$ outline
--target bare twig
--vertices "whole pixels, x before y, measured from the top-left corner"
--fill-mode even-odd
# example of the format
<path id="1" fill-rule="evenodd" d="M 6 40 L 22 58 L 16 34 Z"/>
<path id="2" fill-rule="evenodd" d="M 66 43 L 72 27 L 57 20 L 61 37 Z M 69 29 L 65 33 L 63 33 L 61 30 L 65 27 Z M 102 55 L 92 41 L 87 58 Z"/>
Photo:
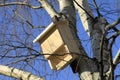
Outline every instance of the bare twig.
<path id="1" fill-rule="evenodd" d="M 110 61 L 111 65 L 109 66 L 111 67 L 110 70 L 111 68 L 110 72 L 111 70 L 110 75 L 112 76 L 108 77 L 112 79 L 110 80 L 114 80 L 114 68 L 112 58 L 113 58 L 112 55 L 112 49 L 113 43 L 114 43 L 116 38 L 113 38 L 108 48 L 108 49 L 110 52 Z"/>
<path id="2" fill-rule="evenodd" d="M 11 3 L 0 4 L 0 6 L 7 6 L 18 5 L 22 5 L 35 9 L 39 9 L 44 7 L 40 6 L 34 6 L 30 4 L 23 2 L 9 2 Z"/>
<path id="3" fill-rule="evenodd" d="M 34 26 L 32 23 L 27 20 L 26 19 L 26 23 L 27 23 L 33 28 L 46 28 L 46 26 Z"/>
<path id="4" fill-rule="evenodd" d="M 118 24 L 120 23 L 120 16 L 116 21 L 111 24 L 110 24 L 106 26 L 102 36 L 102 38 L 100 46 L 101 60 L 101 77 L 103 77 L 103 73 L 102 75 L 103 71 L 103 67 L 102 69 L 103 63 L 103 57 L 102 59 L 103 53 L 102 55 L 103 51 L 102 48 L 103 50 L 103 45 L 104 41 L 107 31 L 113 28 Z M 117 36 L 119 35 L 117 31 L 117 34 L 114 34 L 114 36 L 112 36 L 113 38 L 111 39 L 113 39 L 108 48 L 109 48 L 110 52 L 110 56 L 111 56 L 110 60 L 111 64 L 111 71 L 110 69 L 111 73 L 111 76 L 110 76 L 112 80 L 114 79 L 114 73 L 113 68 L 112 55 L 112 51 L 111 53 L 112 46 Z M 111 37 L 110 37 L 110 38 L 111 38 Z"/>
<path id="5" fill-rule="evenodd" d="M 40 2 L 45 10 L 46 10 L 51 17 L 51 18 L 55 16 L 55 14 L 58 18 L 60 16 L 52 6 L 47 0 L 38 0 L 38 2 Z"/>
<path id="6" fill-rule="evenodd" d="M 26 19 L 21 15 L 17 12 L 13 10 L 8 6 L 7 8 L 9 9 L 17 15 L 28 24 L 33 28 L 46 28 L 46 26 L 34 26 L 31 22 Z"/>
<path id="7" fill-rule="evenodd" d="M 109 30 L 113 28 L 120 23 L 120 15 L 117 20 L 114 22 L 106 26 L 105 30 L 107 30 L 105 31 Z"/>
<path id="8" fill-rule="evenodd" d="M 115 80 L 117 80 L 120 76 L 120 75 L 116 75 L 115 78 Z"/>
<path id="9" fill-rule="evenodd" d="M 114 38 L 120 35 L 120 31 L 116 32 L 115 33 L 106 39 L 110 40 L 112 38 Z"/>
<path id="10" fill-rule="evenodd" d="M 104 73 L 103 68 L 103 53 L 102 55 L 103 51 L 103 45 L 106 34 L 106 31 L 105 31 L 102 36 L 100 47 L 100 51 L 101 61 L 100 59 L 101 63 L 101 66 L 100 64 L 101 68 L 100 67 L 101 71 L 100 69 L 101 72 L 101 78 L 103 78 L 103 71 Z"/>
<path id="11" fill-rule="evenodd" d="M 92 0 L 94 4 L 94 6 L 97 12 L 99 18 L 101 15 L 99 11 L 99 9 L 95 0 Z"/>
<path id="12" fill-rule="evenodd" d="M 3 44 L 14 48 L 23 48 L 21 49 L 25 48 L 29 50 L 31 50 L 37 53 L 40 53 L 38 51 L 32 48 L 25 45 L 21 46 L 22 45 L 17 45 L 7 44 Z"/>

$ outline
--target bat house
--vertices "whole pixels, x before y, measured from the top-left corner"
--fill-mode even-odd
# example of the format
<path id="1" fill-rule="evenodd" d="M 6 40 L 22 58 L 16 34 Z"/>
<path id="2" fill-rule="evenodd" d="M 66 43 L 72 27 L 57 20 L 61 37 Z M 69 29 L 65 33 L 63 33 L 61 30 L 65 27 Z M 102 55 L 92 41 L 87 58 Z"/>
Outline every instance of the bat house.
<path id="1" fill-rule="evenodd" d="M 38 34 L 38 37 L 32 42 L 36 43 L 34 42 L 39 42 L 41 46 L 42 52 L 42 53 L 46 59 L 47 59 L 49 64 L 51 68 L 51 69 L 58 70 L 62 69 L 68 65 L 78 56 L 75 54 L 80 52 L 77 44 L 74 38 L 71 30 L 69 26 L 69 22 L 66 20 L 62 20 L 60 21 L 59 21 L 55 23 L 52 22 L 39 36 Z"/>

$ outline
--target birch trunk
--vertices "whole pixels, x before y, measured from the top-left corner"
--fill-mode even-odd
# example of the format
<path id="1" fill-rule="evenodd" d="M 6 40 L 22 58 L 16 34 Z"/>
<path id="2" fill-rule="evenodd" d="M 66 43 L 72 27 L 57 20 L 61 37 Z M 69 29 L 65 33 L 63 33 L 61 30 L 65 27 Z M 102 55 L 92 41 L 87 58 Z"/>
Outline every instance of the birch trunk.
<path id="1" fill-rule="evenodd" d="M 92 51 L 93 51 L 93 57 L 97 59 L 97 63 L 99 65 L 99 74 L 101 74 L 102 76 L 101 77 L 103 79 L 103 75 L 105 75 L 105 74 L 108 70 L 110 65 L 110 53 L 108 49 L 108 41 L 104 39 L 103 44 L 101 45 L 101 43 L 102 42 L 101 39 L 103 35 L 104 29 L 107 24 L 107 22 L 106 19 L 100 16 L 98 16 L 98 18 L 94 18 L 93 14 L 92 14 L 92 12 L 89 6 L 87 0 L 76 0 L 78 4 L 78 5 L 76 3 L 75 6 L 78 11 L 79 15 L 80 16 L 83 26 L 85 28 L 85 30 L 87 30 L 90 37 L 91 38 L 91 43 L 92 44 L 91 47 L 92 47 Z M 101 46 L 103 46 L 103 48 L 101 49 Z M 82 7 L 81 9 L 80 6 Z M 80 5 L 79 7 L 78 5 Z M 82 9 L 82 8 L 84 8 Z M 83 10 L 84 9 L 84 10 Z M 102 50 L 102 51 L 101 51 Z M 106 79 L 107 79 L 107 78 Z"/>
<path id="2" fill-rule="evenodd" d="M 76 21 L 75 14 L 76 16 L 73 2 L 73 0 L 59 0 L 60 8 L 60 12 L 67 16 L 68 19 L 70 24 L 71 31 L 73 32 L 74 38 L 75 40 L 76 38 L 76 41 L 79 46 L 80 52 L 80 56 L 74 61 L 77 61 L 72 63 L 75 67 L 74 72 L 78 72 L 80 75 L 81 80 L 98 80 L 99 78 L 99 74 L 97 66 L 94 61 L 93 61 L 87 57 L 86 53 L 83 48 L 80 41 L 79 41 L 76 30 Z M 75 71 L 76 70 L 78 71 Z"/>

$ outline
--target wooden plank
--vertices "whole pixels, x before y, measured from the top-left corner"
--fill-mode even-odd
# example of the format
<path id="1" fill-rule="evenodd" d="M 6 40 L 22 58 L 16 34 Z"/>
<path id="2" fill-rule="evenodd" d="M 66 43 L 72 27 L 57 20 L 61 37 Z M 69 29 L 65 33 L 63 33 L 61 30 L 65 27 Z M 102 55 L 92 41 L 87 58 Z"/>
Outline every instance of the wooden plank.
<path id="1" fill-rule="evenodd" d="M 62 45 L 64 46 L 60 46 L 62 47 L 58 49 L 60 50 L 58 50 L 53 54 L 55 55 L 51 55 L 48 59 L 49 64 L 52 70 L 53 69 L 58 70 L 62 69 L 68 65 L 73 59 L 74 61 L 75 56 L 74 58 L 68 51 L 68 49 L 66 45 Z"/>
<path id="2" fill-rule="evenodd" d="M 71 53 L 79 53 L 80 51 L 79 52 L 79 47 L 77 43 L 76 44 L 76 39 L 74 38 L 69 26 L 68 22 L 63 22 L 56 27 L 58 27 L 63 40 L 65 44 L 66 44 L 68 48 Z"/>
<path id="3" fill-rule="evenodd" d="M 52 54 L 60 47 L 64 44 L 64 43 L 58 30 L 58 28 L 57 30 L 55 26 L 49 33 L 48 31 L 47 37 L 46 35 L 42 41 L 41 39 L 41 46 L 43 53 L 48 54 Z M 45 55 L 45 58 L 47 58 L 51 55 Z"/>
<path id="4" fill-rule="evenodd" d="M 59 70 L 65 68 L 68 64 L 69 66 L 70 62 L 74 60 L 72 55 L 68 54 L 70 55 L 68 55 L 63 59 L 65 60 L 61 60 L 56 66 L 56 69 Z"/>
<path id="5" fill-rule="evenodd" d="M 56 66 L 56 70 L 59 70 L 64 68 L 68 65 L 69 65 L 71 61 L 73 61 L 75 57 L 71 55 L 71 54 L 68 49 L 67 45 L 64 45 L 64 49 L 62 50 L 66 51 L 65 55 L 66 54 L 65 56 L 60 58 L 61 60 Z"/>

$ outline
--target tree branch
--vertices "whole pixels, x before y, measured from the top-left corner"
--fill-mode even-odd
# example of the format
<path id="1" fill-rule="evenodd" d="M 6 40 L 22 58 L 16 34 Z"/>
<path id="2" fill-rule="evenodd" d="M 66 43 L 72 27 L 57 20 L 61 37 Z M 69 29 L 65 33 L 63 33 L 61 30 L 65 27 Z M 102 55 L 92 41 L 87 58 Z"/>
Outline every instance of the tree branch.
<path id="1" fill-rule="evenodd" d="M 95 7 L 98 14 L 98 17 L 102 16 L 101 15 L 99 11 L 99 9 L 95 0 L 92 0 L 94 4 L 94 8 Z"/>
<path id="2" fill-rule="evenodd" d="M 114 79 L 114 75 L 113 77 L 114 73 L 113 68 L 114 70 L 113 66 L 112 55 L 112 51 L 111 53 L 112 46 L 114 42 L 116 37 L 119 35 L 119 31 L 117 32 L 108 38 L 109 39 L 113 38 L 112 39 L 112 40 L 108 48 L 109 52 L 110 51 L 109 55 L 110 53 L 110 62 L 111 62 L 109 71 L 105 74 L 108 74 L 106 75 L 110 77 L 108 78 L 111 78 L 113 80 Z M 106 26 L 103 33 L 100 46 L 100 52 L 102 57 L 104 55 L 102 54 L 103 52 L 103 46 L 104 40 L 108 30 L 115 28 L 116 25 L 120 23 L 120 16 L 117 21 L 113 22 L 113 23 Z M 102 75 L 103 71 L 103 67 L 102 69 L 103 63 L 103 59 L 101 56 L 101 77 L 103 77 L 103 73 Z"/>
<path id="3" fill-rule="evenodd" d="M 105 30 L 107 30 L 105 31 L 109 30 L 113 28 L 120 23 L 120 15 L 117 20 L 114 22 L 106 26 Z"/>
<path id="4" fill-rule="evenodd" d="M 115 38 L 113 38 L 108 48 L 108 49 L 110 52 L 110 61 L 111 65 L 109 66 L 111 67 L 110 70 L 110 77 L 108 77 L 112 80 L 114 80 L 114 69 L 113 62 L 112 57 L 113 59 L 112 52 L 112 48 L 114 41 L 115 43 Z"/>
<path id="5" fill-rule="evenodd" d="M 74 0 L 74 3 L 75 7 L 77 10 L 81 20 L 84 28 L 85 30 L 88 34 L 89 35 L 90 35 L 92 28 L 94 17 L 94 16 L 91 9 L 90 8 L 89 4 L 88 4 L 87 0 Z"/>
<path id="6" fill-rule="evenodd" d="M 26 80 L 45 80 L 43 78 L 36 76 L 26 71 L 21 70 L 14 68 L 6 66 L 0 65 L 0 74 L 8 76 L 19 79 Z"/>
<path id="7" fill-rule="evenodd" d="M 24 2 L 12 2 L 10 3 L 0 4 L 0 6 L 7 6 L 18 5 L 22 5 L 35 9 L 39 9 L 44 7 L 40 6 L 34 6 Z"/>
<path id="8" fill-rule="evenodd" d="M 51 5 L 49 4 L 47 0 L 38 0 L 42 5 L 44 8 L 48 13 L 51 17 L 54 17 L 55 15 L 59 17 L 59 15 Z"/>
<path id="9" fill-rule="evenodd" d="M 9 9 L 14 13 L 17 15 L 29 25 L 32 27 L 30 28 L 46 28 L 46 26 L 34 26 L 30 21 L 26 19 L 21 15 L 17 12 L 13 10 L 9 7 L 7 8 Z"/>
<path id="10" fill-rule="evenodd" d="M 113 64 L 116 65 L 120 62 L 120 49 L 119 49 L 113 61 Z"/>
<path id="11" fill-rule="evenodd" d="M 108 40 L 112 38 L 114 38 L 120 35 L 120 31 L 116 32 L 114 34 L 107 38 Z"/>
<path id="12" fill-rule="evenodd" d="M 84 9 L 81 5 L 80 6 L 76 0 L 74 0 L 75 4 L 77 4 L 81 9 L 85 11 L 87 15 L 88 15 L 93 19 L 95 18 L 88 12 L 86 11 L 88 10 Z"/>
<path id="13" fill-rule="evenodd" d="M 46 28 L 46 26 L 35 26 L 27 20 L 25 20 L 27 24 L 28 23 L 32 28 Z"/>

